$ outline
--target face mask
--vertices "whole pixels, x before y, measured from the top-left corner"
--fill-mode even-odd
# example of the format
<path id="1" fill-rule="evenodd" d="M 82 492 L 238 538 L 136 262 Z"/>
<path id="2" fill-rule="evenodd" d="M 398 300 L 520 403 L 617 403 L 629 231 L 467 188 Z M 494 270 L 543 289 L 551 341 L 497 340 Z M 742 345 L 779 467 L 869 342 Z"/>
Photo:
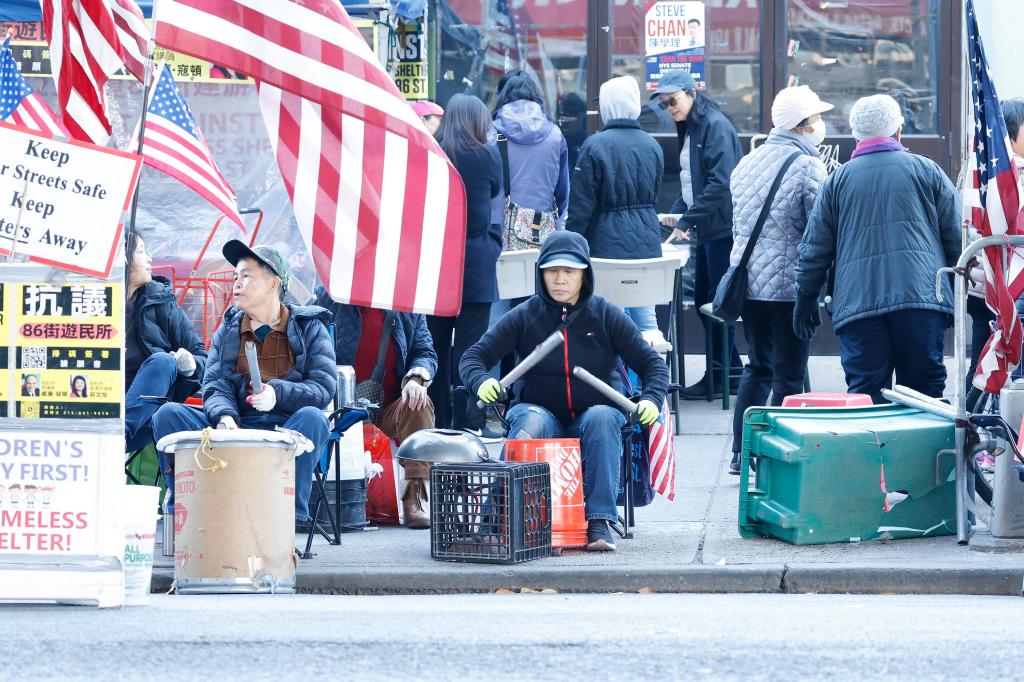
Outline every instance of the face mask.
<path id="1" fill-rule="evenodd" d="M 827 129 L 824 120 L 819 120 L 811 125 L 812 131 L 804 134 L 811 145 L 816 147 L 822 143 L 826 136 Z"/>

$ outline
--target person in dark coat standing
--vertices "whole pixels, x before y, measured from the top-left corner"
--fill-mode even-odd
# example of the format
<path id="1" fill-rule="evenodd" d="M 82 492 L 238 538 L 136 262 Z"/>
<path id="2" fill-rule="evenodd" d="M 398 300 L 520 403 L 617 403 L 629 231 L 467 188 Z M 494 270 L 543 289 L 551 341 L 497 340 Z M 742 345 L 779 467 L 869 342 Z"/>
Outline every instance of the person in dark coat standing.
<path id="1" fill-rule="evenodd" d="M 681 193 L 670 209 L 671 214 L 682 214 L 678 219 L 666 218 L 664 224 L 674 229 L 668 241 L 689 239 L 697 244 L 693 252 L 695 263 L 694 302 L 697 308 L 712 301 L 722 278 L 729 266 L 732 243 L 732 216 L 733 204 L 730 188 L 730 176 L 742 156 L 738 135 L 733 126 L 720 110 L 717 103 L 697 87 L 692 75 L 679 71 L 670 71 L 662 77 L 652 98 L 675 120 L 680 151 L 680 179 Z M 730 390 L 734 393 L 738 387 L 742 363 L 730 337 L 729 346 L 731 375 Z M 706 376 L 694 384 L 680 391 L 681 398 L 695 400 L 706 397 Z M 715 364 L 721 364 L 721 326 L 715 326 L 712 353 Z M 706 327 L 711 323 L 702 315 L 702 322 Z"/>
<path id="2" fill-rule="evenodd" d="M 384 374 L 382 380 L 384 397 L 378 427 L 389 437 L 400 443 L 416 431 L 434 427 L 434 408 L 426 388 L 436 374 L 437 360 L 424 315 L 411 313 L 395 313 L 383 365 Z M 315 289 L 315 304 L 328 310 L 333 316 L 336 364 L 353 366 L 357 382 L 370 378 L 375 368 L 387 316 L 384 310 L 335 302 L 322 285 Z M 429 467 L 427 463 L 402 460 L 401 464 L 405 471 L 405 488 L 402 493 L 404 525 L 409 528 L 425 529 L 430 527 L 428 487 Z"/>
<path id="3" fill-rule="evenodd" d="M 497 300 L 496 263 L 501 251 L 501 226 L 493 221 L 492 215 L 500 215 L 504 202 L 501 160 L 496 147 L 488 142 L 491 117 L 484 103 L 475 96 L 460 94 L 450 98 L 436 138 L 461 176 L 466 190 L 467 216 L 464 272 L 461 311 L 454 317 L 428 316 L 427 323 L 433 342 L 438 364 L 437 376 L 428 389 L 429 396 L 434 403 L 436 427 L 462 429 L 483 437 L 485 415 L 468 396 L 461 393 L 453 395 L 453 387 L 461 384 L 458 378 L 458 365 L 463 353 L 487 331 L 491 304 Z"/>
<path id="4" fill-rule="evenodd" d="M 642 338 L 635 324 L 617 307 L 594 293 L 594 276 L 586 241 L 576 233 L 561 231 L 550 234 L 541 247 L 536 273 L 536 294 L 501 318 L 463 357 L 459 370 L 466 383 L 483 402 L 494 403 L 501 390 L 497 380 L 488 376 L 487 370 L 498 359 L 513 351 L 521 360 L 557 329 L 565 329 L 564 347 L 549 353 L 514 385 L 517 400 L 508 413 L 510 439 L 580 438 L 581 444 L 585 513 L 588 522 L 587 549 L 594 551 L 615 550 L 608 524 L 617 518 L 616 502 L 622 457 L 621 429 L 626 423 L 625 415 L 599 392 L 572 375 L 572 367 L 580 366 L 615 388 L 619 388 L 616 369 L 620 359 L 642 379 L 642 393 L 638 403 L 640 423 L 650 425 L 657 419 L 668 387 L 669 373 L 665 362 Z"/>
<path id="5" fill-rule="evenodd" d="M 661 257 L 661 233 L 655 205 L 662 178 L 664 163 L 661 148 L 651 135 L 643 131 L 637 119 L 641 111 L 640 88 L 632 76 L 623 76 L 606 81 L 600 88 L 599 105 L 604 125 L 601 131 L 587 140 L 580 152 L 573 179 L 566 229 L 583 235 L 587 239 L 592 257 L 614 259 L 643 259 Z M 652 336 L 648 341 L 660 345 L 665 341 L 658 329 L 653 306 L 625 310 L 642 331 Z"/>
<path id="6" fill-rule="evenodd" d="M 943 360 L 943 335 L 953 312 L 950 282 L 944 278 L 941 304 L 936 296 L 935 273 L 939 268 L 956 265 L 961 249 L 961 210 L 958 192 L 940 167 L 929 159 L 911 153 L 901 143 L 903 119 L 898 102 L 885 94 L 859 99 L 850 110 L 850 127 L 858 143 L 851 158 L 824 182 L 798 249 L 800 256 L 796 269 L 798 294 L 793 314 L 794 333 L 804 339 L 810 338 L 821 323 L 818 300 L 830 268 L 835 274 L 832 296 L 832 322 L 840 343 L 840 354 L 849 392 L 869 394 L 876 403 L 885 402 L 880 391 L 890 386 L 894 371 L 897 383 L 938 399 L 943 393 L 947 374 Z"/>
<path id="7" fill-rule="evenodd" d="M 154 440 L 150 423 L 153 415 L 164 402 L 182 402 L 198 390 L 205 370 L 207 351 L 192 324 L 177 303 L 169 282 L 164 278 L 152 276 L 152 260 L 145 250 L 144 240 L 137 236 L 135 250 L 131 261 L 126 312 L 126 388 L 125 401 L 126 451 L 135 452 Z"/>

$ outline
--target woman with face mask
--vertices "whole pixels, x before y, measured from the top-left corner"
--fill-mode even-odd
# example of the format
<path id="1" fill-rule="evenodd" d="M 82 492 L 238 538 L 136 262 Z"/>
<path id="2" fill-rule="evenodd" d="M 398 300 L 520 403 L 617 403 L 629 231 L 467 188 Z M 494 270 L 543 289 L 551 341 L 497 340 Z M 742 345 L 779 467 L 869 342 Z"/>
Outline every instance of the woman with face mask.
<path id="1" fill-rule="evenodd" d="M 740 474 L 743 416 L 747 407 L 758 405 L 780 405 L 785 396 L 802 392 L 810 341 L 798 338 L 793 331 L 792 318 L 797 295 L 796 266 L 799 257 L 798 250 L 811 210 L 827 173 L 817 148 L 825 138 L 826 126 L 820 115 L 832 109 L 833 105 L 823 102 L 806 86 L 785 88 L 775 98 L 772 108 L 773 128 L 763 144 L 741 160 L 731 175 L 730 185 L 733 205 L 733 245 L 729 263 L 735 267 L 740 261 L 771 187 L 788 159 L 795 155 L 793 162 L 785 171 L 761 232 L 755 243 L 748 264 L 748 291 L 742 317 L 749 358 L 741 379 L 734 415 L 733 455 L 730 472 Z"/>

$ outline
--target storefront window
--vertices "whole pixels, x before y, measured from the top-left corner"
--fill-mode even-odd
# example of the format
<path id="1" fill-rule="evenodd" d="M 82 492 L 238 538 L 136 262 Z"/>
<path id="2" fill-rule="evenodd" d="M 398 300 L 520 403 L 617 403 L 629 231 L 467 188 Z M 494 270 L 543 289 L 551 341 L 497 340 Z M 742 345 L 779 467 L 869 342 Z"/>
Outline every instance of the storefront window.
<path id="1" fill-rule="evenodd" d="M 493 109 L 498 81 L 507 70 L 522 69 L 534 74 L 541 89 L 546 114 L 559 124 L 569 144 L 572 163 L 586 135 L 587 0 L 440 0 L 437 4 L 437 22 L 441 40 L 438 57 L 436 100 L 443 106 L 453 94 L 470 93 L 483 99 Z"/>
<path id="2" fill-rule="evenodd" d="M 708 93 L 722 105 L 722 110 L 740 133 L 756 133 L 760 127 L 760 42 L 761 0 L 709 0 L 705 2 L 649 2 L 645 0 L 616 0 L 613 4 L 613 52 L 612 73 L 616 75 L 633 75 L 647 91 L 654 88 L 647 53 L 665 53 L 661 47 L 649 45 L 649 33 L 656 33 L 662 42 L 676 40 L 682 32 L 683 38 L 678 45 L 671 43 L 668 48 L 679 47 L 678 60 L 691 60 L 698 51 L 689 46 L 704 43 L 704 51 L 702 67 Z M 674 128 L 668 115 L 659 109 L 645 107 L 640 119 L 645 129 L 653 133 L 674 133 Z M 666 8 L 662 16 L 670 17 L 660 24 L 652 23 L 658 5 Z M 686 26 L 673 27 L 670 14 L 677 13 L 685 19 Z M 693 22 L 694 17 L 702 14 L 703 22 Z M 673 58 L 670 54 L 665 61 L 671 62 Z"/>
<path id="3" fill-rule="evenodd" d="M 849 134 L 848 116 L 851 106 L 861 97 L 879 93 L 892 95 L 901 105 L 905 119 L 904 134 L 936 134 L 938 127 L 938 107 L 937 88 L 938 76 L 939 0 L 847 0 L 843 1 L 789 0 L 787 10 L 789 23 L 787 73 L 789 85 L 809 85 L 823 99 L 834 104 L 836 108 L 824 116 L 832 134 Z"/>

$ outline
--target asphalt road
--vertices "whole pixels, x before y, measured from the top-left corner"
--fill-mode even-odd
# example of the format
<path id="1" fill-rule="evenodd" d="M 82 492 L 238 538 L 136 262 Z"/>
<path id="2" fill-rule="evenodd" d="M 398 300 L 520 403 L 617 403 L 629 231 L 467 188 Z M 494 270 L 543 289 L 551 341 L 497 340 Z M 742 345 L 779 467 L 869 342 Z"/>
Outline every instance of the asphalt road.
<path id="1" fill-rule="evenodd" d="M 0 606 L 0 679 L 242 679 L 447 680 L 548 679 L 554 680 L 713 679 L 1021 679 L 1022 657 L 1017 642 L 1024 600 L 1013 597 L 840 596 L 828 595 L 667 595 L 645 594 L 581 595 L 510 594 L 506 595 L 348 597 L 336 596 L 155 596 L 148 607 L 101 611 L 86 607 Z"/>

